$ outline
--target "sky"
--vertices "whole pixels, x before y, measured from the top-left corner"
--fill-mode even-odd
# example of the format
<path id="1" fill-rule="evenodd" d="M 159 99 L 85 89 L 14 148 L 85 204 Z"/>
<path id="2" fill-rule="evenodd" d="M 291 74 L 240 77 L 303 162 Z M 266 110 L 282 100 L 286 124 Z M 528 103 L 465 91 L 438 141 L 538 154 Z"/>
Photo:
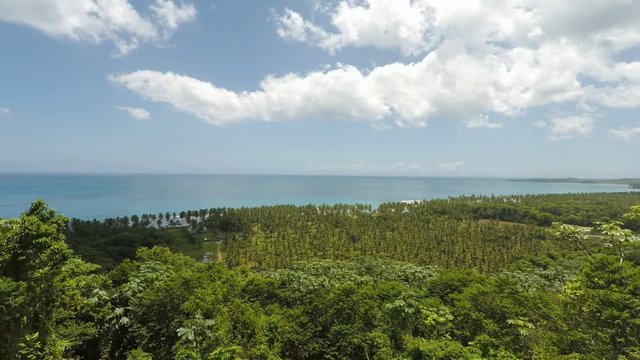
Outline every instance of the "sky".
<path id="1" fill-rule="evenodd" d="M 640 0 L 351 0 L 347 1 L 287 0 L 0 0 L 0 172 L 113 173 L 198 173 L 520 177 L 640 177 Z"/>

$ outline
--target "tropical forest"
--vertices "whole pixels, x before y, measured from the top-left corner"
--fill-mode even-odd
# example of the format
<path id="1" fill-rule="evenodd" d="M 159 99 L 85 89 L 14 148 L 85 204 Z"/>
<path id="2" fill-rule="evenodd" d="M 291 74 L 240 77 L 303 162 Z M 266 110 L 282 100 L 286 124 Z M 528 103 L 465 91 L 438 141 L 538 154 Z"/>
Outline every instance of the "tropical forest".
<path id="1" fill-rule="evenodd" d="M 200 209 L 174 214 L 146 214 L 90 221 L 67 218 L 38 199 L 17 218 L 2 219 L 0 229 L 0 359 L 468 359 L 640 359 L 640 193 L 627 193 L 462 197 L 428 201 L 385 203 L 376 208 L 367 205 L 281 206 Z"/>

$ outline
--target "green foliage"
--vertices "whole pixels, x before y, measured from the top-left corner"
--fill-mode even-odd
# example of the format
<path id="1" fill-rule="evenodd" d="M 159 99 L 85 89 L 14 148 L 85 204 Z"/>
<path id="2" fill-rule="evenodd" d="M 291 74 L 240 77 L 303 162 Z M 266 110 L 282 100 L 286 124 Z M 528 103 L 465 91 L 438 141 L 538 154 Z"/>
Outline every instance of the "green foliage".
<path id="1" fill-rule="evenodd" d="M 148 353 L 145 352 L 140 349 L 134 349 L 127 354 L 127 360 L 152 360 L 152 356 Z"/>
<path id="2" fill-rule="evenodd" d="M 597 358 L 608 359 L 613 359 L 624 356 L 632 359 L 640 346 L 640 269 L 636 266 L 625 263 L 620 263 L 613 257 L 599 256 L 595 262 L 587 265 L 582 274 L 567 286 L 567 291 L 563 294 L 567 326 L 569 330 L 564 345 L 577 353 L 594 354 Z"/>
<path id="3" fill-rule="evenodd" d="M 69 246 L 84 257 L 88 261 L 98 263 L 107 268 L 112 268 L 125 259 L 133 259 L 139 247 L 152 247 L 158 245 L 169 246 L 175 243 L 177 237 L 172 233 L 152 228 L 146 228 L 135 226 L 130 226 L 121 221 L 107 221 L 103 222 L 93 221 L 81 221 L 74 218 L 65 232 Z"/>
<path id="4" fill-rule="evenodd" d="M 551 233 L 557 238 L 568 242 L 572 244 L 575 250 L 585 251 L 589 259 L 593 260 L 591 252 L 588 247 L 585 246 L 585 242 L 588 240 L 589 236 L 588 234 L 591 232 L 591 228 L 577 226 L 554 222 L 551 227 Z"/>
<path id="5" fill-rule="evenodd" d="M 225 248 L 225 261 L 230 266 L 241 265 L 258 269 L 285 267 L 297 261 L 320 259 L 354 260 L 363 257 L 390 259 L 409 262 L 419 265 L 434 265 L 448 268 L 465 267 L 487 272 L 498 271 L 518 259 L 533 255 L 539 255 L 554 248 L 556 244 L 548 240 L 543 229 L 532 226 L 491 221 L 457 220 L 431 213 L 430 209 L 421 205 L 385 204 L 374 212 L 368 207 L 353 205 L 292 207 L 282 206 L 238 210 L 250 225 L 245 233 L 235 235 Z"/>
<path id="6" fill-rule="evenodd" d="M 37 201 L 20 218 L 2 222 L 0 236 L 2 247 L 0 255 L 0 359 L 26 358 L 58 358 L 89 355 L 92 350 L 85 347 L 88 342 L 94 340 L 97 334 L 97 327 L 105 304 L 94 297 L 106 284 L 104 276 L 93 274 L 97 267 L 77 259 L 65 243 L 63 232 L 68 220 L 51 209 L 42 201 Z"/>
<path id="7" fill-rule="evenodd" d="M 629 212 L 623 216 L 626 220 L 634 221 L 635 220 L 640 220 L 640 205 L 638 206 L 633 206 L 631 207 Z"/>
<path id="8" fill-rule="evenodd" d="M 220 347 L 215 350 L 208 355 L 207 360 L 241 360 L 243 351 L 242 347 L 238 346 L 230 346 L 228 347 Z"/>
<path id="9" fill-rule="evenodd" d="M 0 359 L 112 359 L 117 360 L 234 359 L 637 359 L 640 352 L 640 268 L 634 260 L 632 221 L 637 207 L 620 219 L 604 218 L 592 228 L 556 223 L 550 229 L 478 218 L 479 214 L 493 214 L 526 222 L 538 216 L 536 201 L 551 201 L 545 197 L 518 197 L 514 205 L 503 198 L 467 198 L 413 205 L 386 204 L 376 211 L 366 206 L 302 207 L 272 207 L 253 209 L 226 209 L 211 213 L 186 212 L 184 219 L 226 231 L 225 263 L 204 263 L 160 246 L 136 248 L 135 254 L 105 272 L 75 256 L 65 243 L 68 220 L 38 201 L 18 219 L 0 220 Z M 123 228 L 144 229 L 160 217 L 142 216 Z M 569 196 L 572 205 L 581 197 Z M 612 248 L 602 248 L 602 243 L 612 243 Z M 548 233 L 562 241 L 547 239 Z"/>
<path id="10" fill-rule="evenodd" d="M 619 257 L 621 263 L 624 261 L 629 243 L 636 243 L 640 241 L 640 238 L 635 233 L 628 229 L 623 228 L 624 223 L 617 221 L 609 221 L 607 222 L 597 222 L 597 230 L 606 237 L 609 242 L 604 245 L 610 246 Z"/>
<path id="11" fill-rule="evenodd" d="M 17 348 L 17 358 L 23 360 L 37 360 L 43 357 L 42 346 L 39 340 L 39 333 L 35 333 L 25 335 L 23 341 L 19 342 Z"/>
<path id="12" fill-rule="evenodd" d="M 458 342 L 447 340 L 437 340 L 413 339 L 409 342 L 409 346 L 408 352 L 412 360 L 480 360 L 481 358 L 480 354 L 474 349 L 465 347 Z"/>

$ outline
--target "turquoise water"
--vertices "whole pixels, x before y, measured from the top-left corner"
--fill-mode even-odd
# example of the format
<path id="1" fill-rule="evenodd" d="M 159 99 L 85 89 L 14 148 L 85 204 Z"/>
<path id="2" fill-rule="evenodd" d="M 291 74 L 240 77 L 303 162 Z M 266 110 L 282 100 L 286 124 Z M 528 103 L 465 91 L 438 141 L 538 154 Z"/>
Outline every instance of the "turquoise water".
<path id="1" fill-rule="evenodd" d="M 305 205 L 310 204 L 364 203 L 376 206 L 382 202 L 442 198 L 464 195 L 492 195 L 629 191 L 626 185 L 513 182 L 503 179 L 457 178 L 360 177 L 336 176 L 269 176 L 247 175 L 48 175 L 0 174 L 0 217 L 14 217 L 26 209 L 34 199 L 43 198 L 53 207 L 68 216 L 86 219 L 112 217 L 137 214 L 219 207 L 234 207 L 285 204 Z"/>

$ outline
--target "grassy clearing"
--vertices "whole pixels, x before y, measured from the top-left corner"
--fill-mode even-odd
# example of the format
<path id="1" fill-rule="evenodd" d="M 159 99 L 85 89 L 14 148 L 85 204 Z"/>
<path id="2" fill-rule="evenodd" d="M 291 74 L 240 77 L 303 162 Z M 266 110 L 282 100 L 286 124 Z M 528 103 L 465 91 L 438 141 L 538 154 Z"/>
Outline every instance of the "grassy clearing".
<path id="1" fill-rule="evenodd" d="M 205 231 L 201 233 L 191 234 L 187 228 L 171 228 L 163 230 L 170 235 L 173 241 L 171 248 L 175 251 L 182 253 L 195 259 L 200 260 L 208 253 L 213 254 L 213 259 L 217 261 L 221 261 L 223 257 L 223 253 L 221 244 L 222 236 L 211 231 Z"/>

